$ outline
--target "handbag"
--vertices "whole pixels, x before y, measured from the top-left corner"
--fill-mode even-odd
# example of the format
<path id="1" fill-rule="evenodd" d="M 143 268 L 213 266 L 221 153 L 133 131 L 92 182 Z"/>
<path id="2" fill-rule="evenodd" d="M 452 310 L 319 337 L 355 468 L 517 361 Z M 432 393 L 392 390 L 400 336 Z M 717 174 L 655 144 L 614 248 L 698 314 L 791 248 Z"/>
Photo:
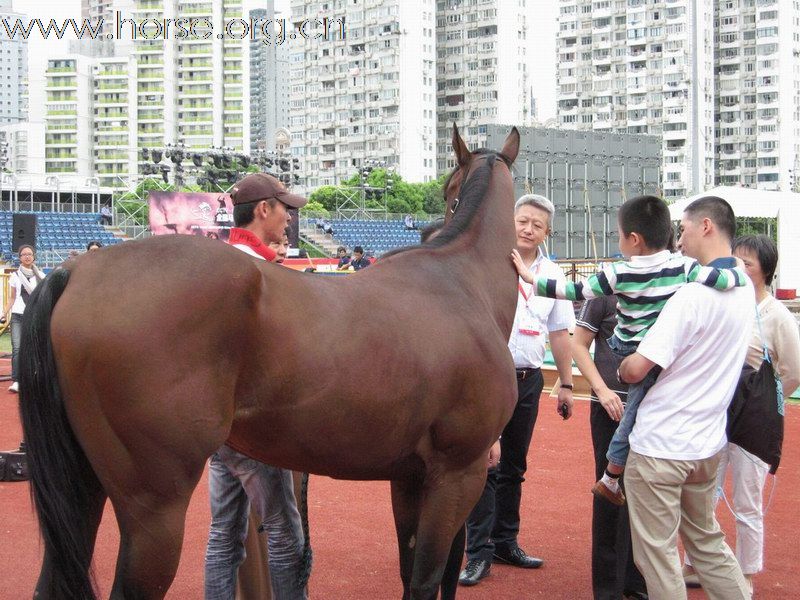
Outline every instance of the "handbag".
<path id="1" fill-rule="evenodd" d="M 26 452 L 10 451 L 0 452 L 0 481 L 7 481 L 11 482 L 18 481 L 25 481 L 29 479 L 29 470 Z"/>
<path id="2" fill-rule="evenodd" d="M 764 339 L 757 307 L 756 316 L 763 347 L 763 361 L 757 370 L 747 365 L 743 367 L 737 387 L 728 409 L 727 420 L 727 439 L 770 465 L 770 473 L 775 474 L 780 462 L 784 432 L 784 400 L 782 384 L 779 377 L 775 371 Z"/>

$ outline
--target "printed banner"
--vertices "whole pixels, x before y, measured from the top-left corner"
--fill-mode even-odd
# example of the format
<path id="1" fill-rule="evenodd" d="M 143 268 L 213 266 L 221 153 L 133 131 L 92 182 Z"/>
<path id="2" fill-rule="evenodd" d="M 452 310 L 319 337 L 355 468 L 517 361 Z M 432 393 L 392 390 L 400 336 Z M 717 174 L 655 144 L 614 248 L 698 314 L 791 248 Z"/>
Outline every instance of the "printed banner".
<path id="1" fill-rule="evenodd" d="M 151 191 L 148 196 L 150 229 L 153 235 L 178 234 L 196 235 L 227 241 L 230 229 L 233 225 L 233 206 L 229 194 L 184 192 L 165 192 Z"/>

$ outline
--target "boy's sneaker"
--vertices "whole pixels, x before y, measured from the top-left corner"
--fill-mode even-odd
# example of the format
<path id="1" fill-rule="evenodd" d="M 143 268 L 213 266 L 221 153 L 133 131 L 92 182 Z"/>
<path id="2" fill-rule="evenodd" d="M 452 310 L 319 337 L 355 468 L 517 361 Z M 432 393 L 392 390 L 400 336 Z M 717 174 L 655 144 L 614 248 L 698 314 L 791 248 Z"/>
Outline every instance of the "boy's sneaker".
<path id="1" fill-rule="evenodd" d="M 15 381 L 9 386 L 8 391 L 14 393 L 18 393 L 18 382 Z"/>
<path id="2" fill-rule="evenodd" d="M 620 506 L 624 505 L 626 500 L 624 494 L 620 488 L 615 492 L 610 489 L 601 481 L 597 481 L 594 485 L 591 491 L 594 496 L 605 500 L 615 505 Z"/>

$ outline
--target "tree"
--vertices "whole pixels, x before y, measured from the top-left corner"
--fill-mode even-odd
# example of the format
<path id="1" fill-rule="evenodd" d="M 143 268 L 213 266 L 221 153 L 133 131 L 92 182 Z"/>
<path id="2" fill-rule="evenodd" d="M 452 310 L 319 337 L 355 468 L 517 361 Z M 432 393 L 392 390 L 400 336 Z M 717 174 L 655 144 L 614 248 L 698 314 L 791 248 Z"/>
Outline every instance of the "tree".
<path id="1" fill-rule="evenodd" d="M 330 214 L 324 205 L 319 201 L 310 199 L 306 205 L 300 209 L 300 213 L 304 215 L 311 214 L 313 213 L 316 216 L 320 216 L 324 218 L 329 218 Z"/>
<path id="2" fill-rule="evenodd" d="M 316 189 L 309 197 L 309 204 L 311 202 L 320 204 L 323 208 L 329 211 L 333 211 L 336 210 L 337 202 L 337 186 L 323 186 Z"/>

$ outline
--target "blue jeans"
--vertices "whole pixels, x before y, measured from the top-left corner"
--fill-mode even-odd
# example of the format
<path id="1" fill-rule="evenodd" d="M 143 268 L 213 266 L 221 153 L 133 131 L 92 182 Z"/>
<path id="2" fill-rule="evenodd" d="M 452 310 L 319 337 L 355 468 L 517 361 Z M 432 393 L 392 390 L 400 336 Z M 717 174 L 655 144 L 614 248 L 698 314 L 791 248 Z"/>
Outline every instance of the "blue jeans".
<path id="1" fill-rule="evenodd" d="M 12 363 L 12 371 L 11 378 L 14 382 L 18 381 L 19 364 L 19 355 L 21 343 L 23 315 L 14 313 L 12 313 L 10 326 L 11 326 Z"/>
<path id="2" fill-rule="evenodd" d="M 205 561 L 205 600 L 233 600 L 235 596 L 237 571 L 245 556 L 244 543 L 247 534 L 248 516 L 251 501 L 261 520 L 259 531 L 268 534 L 269 568 L 274 600 L 303 600 L 307 598 L 304 585 L 300 583 L 304 567 L 303 560 L 304 536 L 294 494 L 291 471 L 264 464 L 243 455 L 223 445 L 212 457 L 209 466 L 209 491 L 212 517 Z"/>
<path id="3" fill-rule="evenodd" d="M 633 426 L 636 421 L 636 414 L 639 410 L 639 405 L 655 382 L 661 372 L 661 367 L 655 366 L 639 383 L 633 383 L 628 386 L 628 398 L 625 404 L 625 409 L 610 444 L 606 456 L 609 462 L 620 467 L 624 467 L 631 449 L 628 438 L 633 430 Z M 613 334 L 608 340 L 608 347 L 612 349 L 615 354 L 624 358 L 634 353 L 639 347 L 639 343 L 624 342 Z"/>
<path id="4" fill-rule="evenodd" d="M 657 366 L 651 369 L 640 382 L 629 385 L 624 412 L 611 441 L 606 456 L 610 463 L 619 466 L 625 466 L 630 449 L 628 439 L 634 425 L 639 405 L 656 380 L 662 369 Z M 636 351 L 639 345 L 619 340 L 615 334 L 608 341 L 609 347 L 617 354 L 623 358 L 632 354 Z"/>

